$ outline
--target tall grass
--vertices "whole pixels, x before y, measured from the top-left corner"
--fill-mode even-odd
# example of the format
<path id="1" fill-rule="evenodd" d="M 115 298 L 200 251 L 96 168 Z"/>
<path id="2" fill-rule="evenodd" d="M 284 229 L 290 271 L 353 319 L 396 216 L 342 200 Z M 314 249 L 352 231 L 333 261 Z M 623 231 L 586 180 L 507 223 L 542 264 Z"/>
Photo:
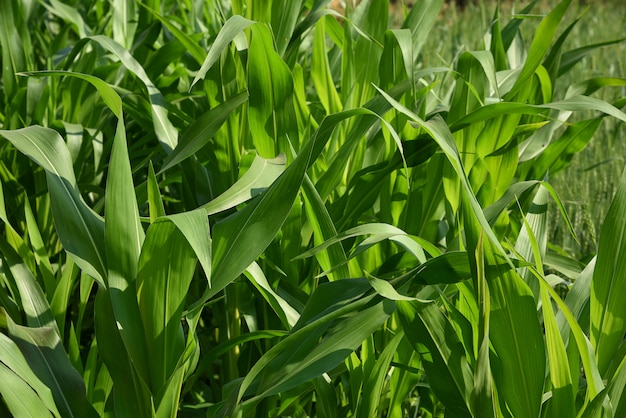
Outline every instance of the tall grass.
<path id="1" fill-rule="evenodd" d="M 626 174 L 622 176 L 600 231 L 597 258 L 579 260 L 551 243 L 548 206 L 556 207 L 569 233 L 576 234 L 552 174 L 564 170 L 606 121 L 626 122 L 623 78 L 597 75 L 579 79 L 576 72 L 606 39 L 569 45 L 574 29 L 584 21 L 571 16 L 572 0 L 563 0 L 548 10 L 526 7 L 515 14 L 483 5 L 483 20 L 491 16 L 485 44 L 455 52 L 454 58 L 433 65 L 425 60 L 426 42 L 438 24 L 443 0 L 423 0 L 407 11 L 400 28 L 390 30 L 389 1 L 363 1 L 339 15 L 324 1 L 92 1 L 71 7 L 55 0 L 38 3 L 14 0 L 0 3 L 2 66 L 0 97 L 0 217 L 4 227 L 0 239 L 0 416 L 185 416 L 297 416 L 620 417 L 626 415 L 626 364 L 624 287 Z M 623 39 L 610 39 L 608 45 L 623 45 Z"/>

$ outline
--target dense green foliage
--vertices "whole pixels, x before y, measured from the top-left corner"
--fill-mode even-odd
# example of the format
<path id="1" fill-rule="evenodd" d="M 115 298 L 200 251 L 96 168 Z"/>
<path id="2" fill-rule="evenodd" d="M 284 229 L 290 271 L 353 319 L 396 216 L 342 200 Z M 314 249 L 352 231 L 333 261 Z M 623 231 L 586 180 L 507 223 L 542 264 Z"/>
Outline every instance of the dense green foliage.
<path id="1" fill-rule="evenodd" d="M 600 76 L 572 81 L 579 61 L 602 46 L 620 43 L 621 39 L 567 49 L 567 39 L 582 17 L 563 21 L 572 0 L 563 0 L 543 16 L 528 43 L 521 30 L 537 1 L 514 16 L 502 16 L 496 7 L 483 49 L 461 51 L 449 66 L 425 66 L 422 52 L 444 0 L 422 0 L 406 13 L 402 27 L 390 30 L 388 0 L 365 0 L 342 16 L 328 7 L 329 0 L 249 1 L 94 0 L 70 6 L 58 0 L 9 0 L 0 2 L 1 83 L 0 88 L 0 370 L 0 416 L 74 417 L 276 416 L 363 417 L 622 417 L 626 415 L 626 305 L 620 299 L 626 290 L 626 174 L 622 177 L 600 233 L 598 255 L 589 261 L 572 259 L 548 244 L 548 204 L 559 208 L 562 224 L 576 235 L 549 176 L 567 168 L 574 155 L 584 149 L 607 117 L 626 123 L 626 97 L 608 102 L 597 97 L 598 92 L 626 86 L 626 79 Z M 568 76 L 567 88 L 556 88 Z"/>

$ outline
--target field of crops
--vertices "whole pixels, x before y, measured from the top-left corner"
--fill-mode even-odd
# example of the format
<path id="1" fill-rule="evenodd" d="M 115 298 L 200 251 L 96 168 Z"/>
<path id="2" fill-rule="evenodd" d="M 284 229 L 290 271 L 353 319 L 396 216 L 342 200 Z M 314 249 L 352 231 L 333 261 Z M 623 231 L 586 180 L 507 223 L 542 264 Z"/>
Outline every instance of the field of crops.
<path id="1" fill-rule="evenodd" d="M 550 178 L 551 183 L 557 188 L 571 219 L 578 236 L 577 242 L 559 219 L 558 209 L 550 208 L 549 220 L 550 242 L 562 248 L 569 254 L 579 259 L 589 259 L 597 250 L 597 239 L 603 221 L 617 186 L 626 158 L 625 124 L 610 119 L 604 121 L 587 148 L 575 155 L 567 169 Z M 440 20 L 427 40 L 423 53 L 426 65 L 450 65 L 461 48 L 473 49 L 482 47 L 484 34 L 488 31 L 496 1 L 472 2 L 464 9 L 443 6 Z M 626 36 L 626 3 L 619 0 L 573 2 L 566 14 L 566 22 L 584 13 L 584 17 L 573 29 L 566 42 L 568 48 L 577 48 Z M 626 42 L 603 46 L 588 56 L 569 74 L 563 76 L 556 88 L 562 90 L 577 81 L 599 76 L 622 77 L 626 76 Z M 520 1 L 502 1 L 502 16 L 509 16 L 521 10 L 527 3 Z M 596 96 L 612 102 L 626 95 L 625 87 L 598 92 Z M 539 19 L 529 19 L 521 28 L 525 39 L 531 39 Z M 546 13 L 559 2 L 552 0 L 539 0 L 535 10 Z"/>
<path id="2" fill-rule="evenodd" d="M 470 3 L 462 10 L 441 0 L 419 0 L 411 8 L 386 0 L 365 0 L 338 10 L 330 0 L 162 0 L 4 0 L 0 10 L 0 416 L 65 417 L 591 417 L 626 417 L 626 195 L 626 144 L 625 5 L 607 0 L 587 10 L 578 0 Z"/>

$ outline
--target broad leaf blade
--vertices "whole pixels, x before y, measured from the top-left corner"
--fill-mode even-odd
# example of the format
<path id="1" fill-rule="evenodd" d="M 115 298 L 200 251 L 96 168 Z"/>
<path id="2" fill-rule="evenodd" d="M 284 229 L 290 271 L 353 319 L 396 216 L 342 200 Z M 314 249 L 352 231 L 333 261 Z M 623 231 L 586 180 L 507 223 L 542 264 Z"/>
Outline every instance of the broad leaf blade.
<path id="1" fill-rule="evenodd" d="M 282 154 L 275 158 L 267 160 L 260 157 L 256 156 L 251 165 L 244 175 L 226 191 L 211 201 L 200 207 L 205 211 L 207 215 L 215 214 L 232 208 L 251 199 L 259 194 L 271 185 L 276 178 L 284 171 L 286 159 Z"/>
<path id="2" fill-rule="evenodd" d="M 30 415 L 34 417 L 39 416 L 45 416 L 51 412 L 56 418 L 61 416 L 57 408 L 51 391 L 35 374 L 16 344 L 8 337 L 0 333 L 0 360 L 1 364 L 4 384 L 0 386 L 0 391 L 4 401 L 8 403 L 15 415 L 26 416 L 26 412 L 17 412 L 22 407 L 31 413 L 35 410 L 38 415 Z M 10 379 L 14 379 L 14 383 L 10 383 Z M 43 409 L 48 413 L 39 412 Z M 0 311 L 0 315 L 5 314 Z M 35 394 L 27 393 L 31 391 Z M 41 403 L 41 405 L 34 405 Z"/>
<path id="3" fill-rule="evenodd" d="M 248 84 L 249 94 L 248 119 L 253 142 L 258 154 L 265 158 L 274 158 L 277 154 L 279 149 L 279 143 L 289 138 L 296 140 L 297 131 L 295 127 L 296 120 L 293 105 L 293 82 L 291 73 L 287 65 L 275 50 L 270 30 L 265 25 L 253 25 L 251 29 L 251 35 L 248 64 Z"/>
<path id="4" fill-rule="evenodd" d="M 110 160 L 105 197 L 105 242 L 108 264 L 108 275 L 107 286 L 116 320 L 119 324 L 120 332 L 130 356 L 144 380 L 148 380 L 150 375 L 149 368 L 145 360 L 146 345 L 141 336 L 143 332 L 143 325 L 140 319 L 137 301 L 136 279 L 139 256 L 145 235 L 140 220 L 126 141 L 123 119 L 119 119 Z"/>
<path id="5" fill-rule="evenodd" d="M 91 406 L 87 403 L 84 383 L 81 376 L 72 366 L 63 347 L 58 335 L 52 327 L 35 328 L 27 328 L 14 323 L 11 318 L 7 317 L 9 334 L 21 350 L 33 371 L 44 384 L 50 388 L 56 404 L 63 416 L 72 417 L 92 416 L 94 411 Z"/>
<path id="6" fill-rule="evenodd" d="M 239 35 L 247 28 L 256 22 L 247 19 L 239 15 L 235 15 L 228 19 L 218 34 L 201 67 L 191 85 L 192 88 L 199 80 L 204 79 L 210 68 L 216 63 L 224 49 Z"/>
<path id="7" fill-rule="evenodd" d="M 216 107 L 208 111 L 196 120 L 187 130 L 183 135 L 178 145 L 168 156 L 165 160 L 161 169 L 160 174 L 173 166 L 182 162 L 193 155 L 207 144 L 235 109 L 247 100 L 247 92 L 242 92 L 230 98 Z"/>
<path id="8" fill-rule="evenodd" d="M 78 265 L 101 285 L 105 286 L 106 270 L 106 252 L 104 246 L 104 220 L 85 204 L 77 188 L 70 153 L 60 135 L 54 130 L 38 126 L 33 126 L 12 131 L 0 131 L 0 135 L 12 142 L 15 147 L 46 170 L 52 209 L 56 228 L 64 248 L 73 258 Z"/>
<path id="9" fill-rule="evenodd" d="M 433 392 L 451 413 L 458 417 L 471 417 L 469 408 L 472 390 L 473 376 L 465 355 L 465 351 L 452 325 L 434 303 L 425 303 L 417 301 L 401 301 L 397 303 L 399 316 L 405 333 L 414 348 L 422 356 L 422 363 Z"/>
<path id="10" fill-rule="evenodd" d="M 626 325 L 626 305 L 623 301 L 623 296 L 626 292 L 626 281 L 622 279 L 626 276 L 626 216 L 626 170 L 625 170 L 603 225 L 600 237 L 597 259 L 592 281 L 590 305 L 591 315 L 590 341 L 596 352 L 599 372 L 604 376 L 611 362 L 622 359 L 613 359 L 618 347 L 623 340 Z"/>
<path id="11" fill-rule="evenodd" d="M 195 254 L 185 237 L 174 224 L 164 219 L 153 223 L 150 227 L 141 251 L 137 281 L 139 310 L 144 325 L 147 350 L 145 354 L 149 363 L 151 387 L 154 394 L 159 394 L 176 370 L 176 367 L 184 351 L 185 343 L 181 321 L 187 293 L 195 270 L 196 260 Z"/>

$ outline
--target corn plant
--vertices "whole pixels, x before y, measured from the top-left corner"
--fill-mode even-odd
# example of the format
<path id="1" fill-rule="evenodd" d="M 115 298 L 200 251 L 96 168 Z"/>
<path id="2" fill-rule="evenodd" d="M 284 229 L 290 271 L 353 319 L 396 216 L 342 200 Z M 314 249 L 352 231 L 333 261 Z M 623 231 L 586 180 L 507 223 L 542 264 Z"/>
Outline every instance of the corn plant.
<path id="1" fill-rule="evenodd" d="M 125 0 L 80 2 L 7 0 L 0 3 L 2 70 L 0 94 L 0 366 L 1 416 L 238 417 L 318 416 L 323 417 L 621 417 L 626 415 L 626 306 L 619 300 L 625 289 L 626 173 L 622 178 L 601 231 L 597 256 L 584 263 L 548 244 L 548 204 L 561 211 L 563 224 L 576 234 L 549 175 L 567 168 L 572 158 L 588 144 L 606 117 L 626 123 L 626 97 L 610 103 L 592 96 L 598 91 L 626 85 L 624 78 L 598 77 L 563 86 L 563 76 L 574 77 L 582 59 L 599 48 L 624 42 L 617 38 L 567 50 L 568 35 L 584 15 L 561 27 L 572 0 L 563 0 L 542 17 L 531 40 L 525 41 L 519 26 L 533 16 L 534 1 L 515 16 L 501 16 L 497 6 L 482 50 L 462 50 L 452 64 L 439 67 L 423 66 L 423 48 L 444 0 L 423 0 L 404 8 L 401 28 L 390 27 L 389 0 L 364 0 L 339 14 L 326 0 L 144 1 Z"/>

